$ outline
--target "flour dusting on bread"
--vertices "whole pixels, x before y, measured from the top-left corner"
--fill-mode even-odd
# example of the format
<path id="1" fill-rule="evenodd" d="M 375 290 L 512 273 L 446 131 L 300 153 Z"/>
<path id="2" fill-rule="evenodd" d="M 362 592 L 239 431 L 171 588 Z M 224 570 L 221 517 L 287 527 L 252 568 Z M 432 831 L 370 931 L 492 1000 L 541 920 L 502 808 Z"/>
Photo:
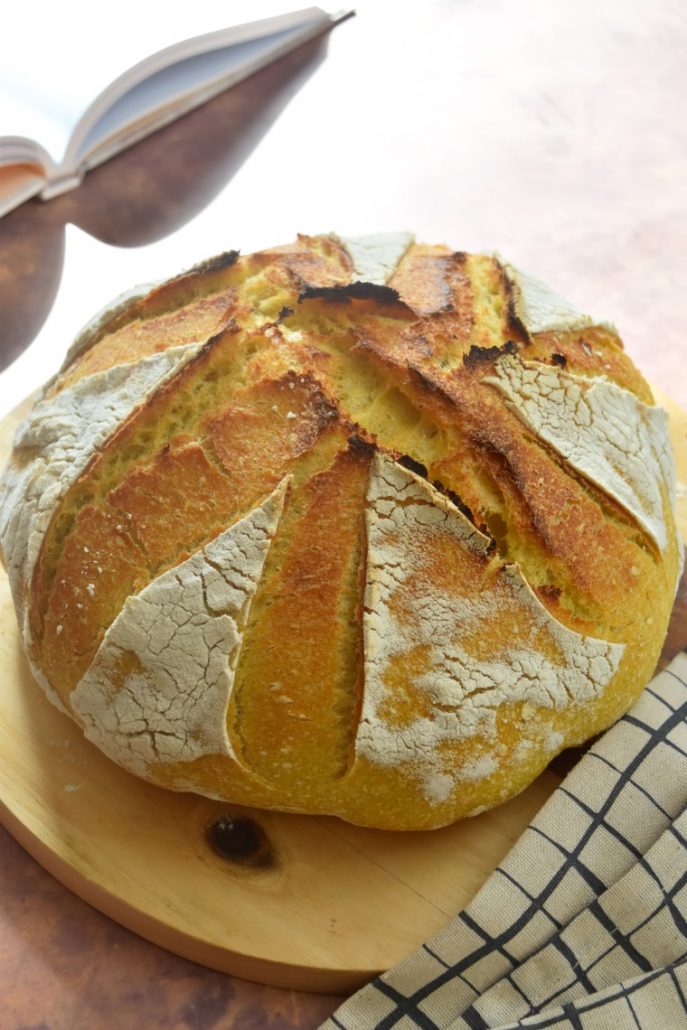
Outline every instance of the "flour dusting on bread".
<path id="1" fill-rule="evenodd" d="M 479 737 L 495 740 L 497 713 L 503 704 L 527 703 L 538 708 L 560 710 L 586 701 L 602 692 L 617 670 L 625 647 L 573 633 L 552 618 L 527 585 L 518 568 L 490 558 L 488 538 L 478 534 L 465 516 L 420 477 L 382 456 L 375 457 L 368 496 L 368 573 L 363 621 L 365 660 L 365 689 L 355 752 L 378 764 L 408 764 L 422 782 L 429 801 L 451 780 L 478 779 L 493 773 L 499 764 L 493 755 L 463 767 L 448 768 L 441 748 L 446 742 Z M 442 578 L 443 565 L 434 564 L 432 554 L 447 554 L 448 546 L 467 552 L 465 562 L 455 564 L 464 576 Z M 505 647 L 494 646 L 488 659 L 484 653 L 492 626 L 500 620 L 512 625 Z M 398 667 L 405 667 L 405 695 L 413 698 L 416 715 L 411 715 L 399 703 Z"/>
<path id="2" fill-rule="evenodd" d="M 665 505 L 673 509 L 675 473 L 672 456 L 666 447 L 667 415 L 643 403 L 628 391 L 605 379 L 587 380 L 559 369 L 507 356 L 496 362 L 497 378 L 485 380 L 501 389 L 518 414 L 540 438 L 550 444 L 575 468 L 588 477 L 623 506 L 662 549 L 668 545 Z"/>
<path id="3" fill-rule="evenodd" d="M 19 425 L 15 436 L 13 460 L 0 483 L 0 540 L 15 599 L 21 601 L 29 584 L 45 533 L 58 503 L 111 434 L 156 389 L 166 382 L 197 353 L 200 345 L 195 344 L 172 349 L 130 365 L 121 365 L 78 382 L 55 397 L 39 401 L 27 419 Z"/>
<path id="4" fill-rule="evenodd" d="M 194 555 L 150 583 L 145 589 L 127 600 L 121 612 L 110 627 L 90 667 L 70 696 L 72 709 L 84 726 L 86 736 L 117 762 L 134 773 L 144 774 L 149 766 L 170 761 L 190 761 L 204 755 L 235 755 L 227 733 L 227 713 L 243 632 L 269 547 L 277 528 L 288 483 L 285 479 L 265 502 Z"/>
<path id="5" fill-rule="evenodd" d="M 433 828 L 499 803 L 526 787 L 561 748 L 579 744 L 611 724 L 632 704 L 654 670 L 671 610 L 682 552 L 674 514 L 674 468 L 665 418 L 612 326 L 587 316 L 548 287 L 490 254 L 468 254 L 400 232 L 371 236 L 301 235 L 292 243 L 245 257 L 232 250 L 119 305 L 90 325 L 16 437 L 13 456 L 0 485 L 0 540 L 29 662 L 45 691 L 110 758 L 157 785 L 242 804 L 335 815 L 363 825 L 399 829 Z"/>

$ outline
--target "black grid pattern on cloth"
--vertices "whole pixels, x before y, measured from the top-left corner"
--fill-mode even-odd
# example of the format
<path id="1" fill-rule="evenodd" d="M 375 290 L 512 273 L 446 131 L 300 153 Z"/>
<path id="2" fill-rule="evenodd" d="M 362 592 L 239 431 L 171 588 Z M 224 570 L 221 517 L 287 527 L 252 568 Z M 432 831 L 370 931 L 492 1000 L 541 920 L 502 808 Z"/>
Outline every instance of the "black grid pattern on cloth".
<path id="1" fill-rule="evenodd" d="M 609 1027 L 619 1030 L 630 1028 L 657 1030 L 683 1030 L 687 1023 L 687 962 L 652 971 L 627 982 L 615 984 L 598 993 L 541 1014 L 527 1017 L 502 1027 L 498 1030 L 514 1030 L 525 1027 L 535 1030 L 546 1030 L 550 1028 L 584 1030 L 602 1030 Z M 487 1027 L 486 1022 L 474 1026 Z"/>
<path id="2" fill-rule="evenodd" d="M 596 742 L 557 789 L 466 909 L 416 952 L 346 1001 L 324 1027 L 344 1030 L 503 1028 L 512 1026 L 629 1027 L 686 1027 L 687 889 L 687 655 L 681 654 L 649 686 L 632 710 Z M 651 1004 L 666 1017 L 650 1021 L 647 1013 Z"/>

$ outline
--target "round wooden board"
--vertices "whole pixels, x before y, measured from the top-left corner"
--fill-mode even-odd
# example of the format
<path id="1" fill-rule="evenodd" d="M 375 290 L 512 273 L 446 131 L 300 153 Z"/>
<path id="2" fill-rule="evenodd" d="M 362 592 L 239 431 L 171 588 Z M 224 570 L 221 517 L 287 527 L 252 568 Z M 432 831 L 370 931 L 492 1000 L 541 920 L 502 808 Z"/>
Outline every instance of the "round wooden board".
<path id="1" fill-rule="evenodd" d="M 31 677 L 21 650 L 7 580 L 0 580 L 0 668 L 4 688 L 0 697 L 0 815 L 7 828 L 42 865 L 77 894 L 119 922 L 165 948 L 210 967 L 269 984 L 309 991 L 348 992 L 399 960 L 439 928 L 470 899 L 560 780 L 550 769 L 517 798 L 491 812 L 436 832 L 398 833 L 361 829 L 335 819 L 253 811 L 155 788 L 121 770 L 86 741 L 77 727 L 48 702 Z M 272 848 L 272 860 L 263 866 L 243 867 L 219 857 L 206 842 L 206 827 L 225 814 L 250 817 L 263 828 Z M 680 482 L 687 483 L 687 415 L 661 396 L 670 414 Z M 0 426 L 0 459 L 4 462 L 13 428 L 22 412 L 20 408 Z M 684 487 L 679 490 L 679 517 L 683 532 L 687 527 L 687 500 Z"/>

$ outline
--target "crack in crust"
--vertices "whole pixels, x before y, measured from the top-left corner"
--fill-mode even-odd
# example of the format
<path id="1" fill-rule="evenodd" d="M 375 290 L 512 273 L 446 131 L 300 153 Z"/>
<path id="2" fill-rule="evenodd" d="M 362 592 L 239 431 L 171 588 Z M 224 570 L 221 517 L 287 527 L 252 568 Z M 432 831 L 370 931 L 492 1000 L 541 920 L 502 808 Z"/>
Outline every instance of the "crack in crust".
<path id="1" fill-rule="evenodd" d="M 235 757 L 225 724 L 244 629 L 263 566 L 282 512 L 288 482 L 285 478 L 265 502 L 184 562 L 153 580 L 138 594 L 130 597 L 106 634 L 92 664 L 70 696 L 72 710 L 83 723 L 87 737 L 122 766 L 139 775 L 146 775 L 151 764 L 194 760 L 202 756 L 219 754 Z"/>
<path id="2" fill-rule="evenodd" d="M 476 773 L 443 760 L 442 744 L 477 737 L 496 739 L 496 713 L 501 705 L 521 702 L 556 710 L 583 703 L 602 693 L 617 670 L 625 647 L 582 635 L 565 628 L 552 617 L 529 588 L 518 567 L 490 559 L 490 539 L 476 530 L 462 513 L 420 477 L 382 455 L 375 456 L 367 500 L 368 557 L 364 620 L 365 690 L 355 752 L 378 764 L 409 764 L 429 800 L 445 801 L 456 782 Z M 405 669 L 404 693 L 414 699 L 407 712 L 399 700 L 399 669 Z M 500 642 L 492 627 L 504 622 L 511 626 L 506 639 Z M 489 657 L 483 652 L 490 641 Z"/>
<path id="3" fill-rule="evenodd" d="M 122 365 L 80 381 L 54 398 L 39 401 L 28 418 L 18 428 L 15 436 L 13 462 L 6 471 L 0 484 L 0 540 L 16 604 L 20 605 L 19 615 L 27 648 L 30 644 L 28 621 L 23 619 L 23 603 L 46 531 L 59 502 L 105 442 L 131 413 L 193 358 L 200 345 L 187 345 L 143 360 L 134 365 Z"/>
<path id="4" fill-rule="evenodd" d="M 517 324 L 525 329 L 528 335 L 551 331 L 583 329 L 598 324 L 588 315 L 553 290 L 547 284 L 508 263 L 503 268 L 511 289 L 510 307 L 512 316 Z"/>
<path id="5" fill-rule="evenodd" d="M 234 251 L 157 287 L 88 331 L 82 356 L 72 359 L 18 435 L 13 461 L 0 487 L 0 535 L 20 618 L 37 677 L 50 697 L 72 711 L 91 739 L 122 765 L 161 784 L 239 801 L 340 814 L 355 821 L 393 827 L 436 826 L 495 803 L 524 787 L 557 749 L 601 730 L 622 712 L 648 677 L 669 606 L 678 548 L 673 524 L 674 474 L 664 419 L 616 336 L 538 282 L 491 256 L 463 254 L 398 233 L 371 238 L 313 237 L 240 259 Z M 281 521 L 287 475 L 293 479 Z"/>
<path id="6" fill-rule="evenodd" d="M 637 522 L 662 551 L 669 544 L 663 493 L 672 509 L 675 503 L 673 457 L 667 442 L 667 415 L 659 409 L 644 404 L 628 391 L 607 380 L 599 379 L 591 381 L 570 374 L 557 367 L 549 367 L 511 357 L 496 361 L 497 376 L 484 379 L 503 393 L 516 413 L 540 438 L 550 445 L 576 469 L 618 502 Z"/>

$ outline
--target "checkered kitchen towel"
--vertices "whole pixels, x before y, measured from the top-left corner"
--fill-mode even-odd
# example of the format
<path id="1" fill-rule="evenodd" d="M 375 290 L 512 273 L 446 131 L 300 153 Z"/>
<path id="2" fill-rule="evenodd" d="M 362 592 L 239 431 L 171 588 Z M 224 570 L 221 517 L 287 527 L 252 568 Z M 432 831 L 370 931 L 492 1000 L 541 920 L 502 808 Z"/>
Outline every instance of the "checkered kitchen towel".
<path id="1" fill-rule="evenodd" d="M 587 1030 L 687 1030 L 687 656 L 683 653 L 652 681 L 634 708 L 591 748 L 562 783 L 467 908 L 411 956 L 353 996 L 325 1024 L 326 1030 L 356 1030 L 492 1028 L 583 1028 Z"/>

